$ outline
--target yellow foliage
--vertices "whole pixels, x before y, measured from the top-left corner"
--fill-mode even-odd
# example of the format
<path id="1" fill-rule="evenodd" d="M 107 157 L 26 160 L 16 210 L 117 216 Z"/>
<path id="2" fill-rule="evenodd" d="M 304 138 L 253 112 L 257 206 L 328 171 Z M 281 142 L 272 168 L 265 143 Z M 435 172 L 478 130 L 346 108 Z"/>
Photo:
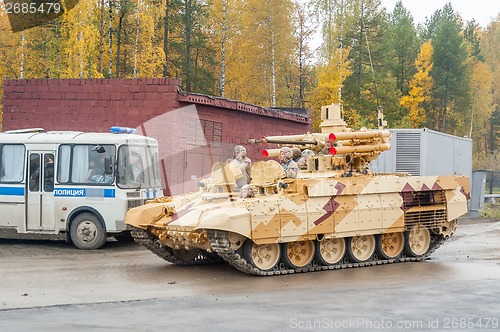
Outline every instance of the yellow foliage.
<path id="1" fill-rule="evenodd" d="M 287 92 L 286 75 L 290 58 L 293 58 L 294 50 L 293 28 L 290 21 L 293 5 L 290 0 L 278 0 L 273 2 L 256 0 L 248 0 L 239 5 L 231 1 L 227 1 L 228 11 L 228 36 L 232 36 L 226 42 L 226 76 L 225 97 L 266 106 L 272 104 L 273 86 L 273 80 L 276 88 L 277 105 L 284 105 L 287 101 Z M 220 29 L 220 23 L 213 28 Z M 219 15 L 219 20 L 223 16 Z"/>
<path id="2" fill-rule="evenodd" d="M 3 90 L 4 78 L 17 78 L 19 74 L 19 58 L 16 54 L 16 45 L 19 41 L 10 30 L 10 26 L 8 18 L 5 12 L 0 9 L 0 129 L 2 124 L 3 94 Z"/>
<path id="3" fill-rule="evenodd" d="M 470 79 L 472 97 L 471 118 L 472 123 L 470 128 L 475 150 L 484 153 L 487 151 L 487 132 L 485 132 L 485 126 L 490 120 L 494 108 L 492 94 L 491 95 L 492 88 L 493 76 L 489 68 L 485 63 L 479 61 L 472 64 L 471 73 L 471 81 Z"/>
<path id="4" fill-rule="evenodd" d="M 321 106 L 328 105 L 334 103 L 341 103 L 340 96 L 340 89 L 347 76 L 348 76 L 352 73 L 349 68 L 350 62 L 348 59 L 349 49 L 343 49 L 342 55 L 338 52 L 333 53 L 327 64 L 318 67 L 318 84 L 310 96 L 311 102 L 310 106 L 313 111 L 313 123 L 312 121 L 313 130 L 317 130 L 319 127 Z M 356 112 L 353 110 L 346 110 L 344 114 L 352 113 L 346 119 L 351 118 L 349 117 L 356 118 Z"/>
<path id="5" fill-rule="evenodd" d="M 426 114 L 423 105 L 425 102 L 429 102 L 431 98 L 431 91 L 433 84 L 432 78 L 429 74 L 432 68 L 432 46 L 430 41 L 423 43 L 420 49 L 419 55 L 415 61 L 415 65 L 417 70 L 410 82 L 409 87 L 409 93 L 401 98 L 400 103 L 403 107 L 407 108 L 409 112 L 408 117 L 412 128 L 417 128 L 426 121 Z"/>
<path id="6" fill-rule="evenodd" d="M 99 31 L 97 25 L 93 24 L 94 16 L 93 14 L 96 10 L 97 3 L 90 0 L 80 0 L 73 10 L 68 11 L 64 14 L 62 31 L 67 37 L 67 44 L 64 50 L 66 57 L 66 68 L 62 75 L 67 78 L 102 77 L 98 70 L 98 59 Z"/>
<path id="7" fill-rule="evenodd" d="M 155 30 L 154 13 L 157 9 L 155 7 L 148 5 L 142 1 L 139 1 L 134 14 L 134 37 L 137 43 L 134 48 L 134 53 L 136 58 L 134 66 L 137 72 L 136 77 L 161 77 L 162 75 L 165 54 L 163 48 L 155 44 L 154 40 Z"/>

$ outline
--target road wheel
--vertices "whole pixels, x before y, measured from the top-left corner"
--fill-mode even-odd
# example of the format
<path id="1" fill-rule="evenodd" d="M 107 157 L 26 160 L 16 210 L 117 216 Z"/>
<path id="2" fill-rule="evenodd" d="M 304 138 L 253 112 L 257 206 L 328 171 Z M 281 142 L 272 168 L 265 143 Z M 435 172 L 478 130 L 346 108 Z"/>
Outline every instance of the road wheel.
<path id="1" fill-rule="evenodd" d="M 276 266 L 279 261 L 280 255 L 280 245 L 276 243 L 270 244 L 255 244 L 252 240 L 246 240 L 243 248 L 245 260 L 253 266 L 262 271 L 270 271 Z"/>
<path id="2" fill-rule="evenodd" d="M 354 262 L 358 263 L 368 261 L 372 256 L 375 250 L 375 239 L 373 235 L 364 235 L 360 236 L 355 236 L 347 239 L 347 253 L 350 259 Z"/>
<path id="3" fill-rule="evenodd" d="M 341 261 L 344 256 L 345 252 L 345 243 L 344 238 L 332 238 L 328 239 L 324 238 L 320 241 L 315 241 L 316 251 L 316 260 L 322 265 L 333 265 Z"/>
<path id="4" fill-rule="evenodd" d="M 294 269 L 297 268 L 301 268 L 308 265 L 312 260 L 315 254 L 315 247 L 313 241 L 309 240 L 304 241 L 298 241 L 286 243 L 282 243 L 282 259 L 285 264 L 289 267 Z"/>
<path id="5" fill-rule="evenodd" d="M 429 250 L 431 239 L 429 230 L 423 225 L 419 223 L 411 227 L 409 231 L 405 232 L 405 252 L 409 255 L 415 257 L 420 257 L 427 253 L 428 249 Z"/>
<path id="6" fill-rule="evenodd" d="M 104 244 L 106 242 L 107 236 L 106 232 L 104 228 L 101 224 L 99 220 L 94 214 L 88 213 L 82 213 L 75 218 L 72 222 L 70 228 L 70 236 L 72 241 L 77 248 L 82 249 L 89 250 L 101 248 Z"/>
<path id="7" fill-rule="evenodd" d="M 393 233 L 389 233 L 383 234 L 377 237 L 376 250 L 377 254 L 384 259 L 393 259 L 398 258 L 401 254 L 403 250 L 404 246 L 404 234 L 400 232 Z"/>

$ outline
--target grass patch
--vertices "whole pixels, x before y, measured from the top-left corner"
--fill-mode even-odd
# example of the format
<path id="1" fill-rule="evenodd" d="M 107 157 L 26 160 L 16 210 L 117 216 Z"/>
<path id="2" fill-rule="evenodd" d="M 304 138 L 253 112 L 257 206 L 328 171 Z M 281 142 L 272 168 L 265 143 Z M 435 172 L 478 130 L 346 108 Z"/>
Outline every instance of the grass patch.
<path id="1" fill-rule="evenodd" d="M 500 205 L 499 201 L 494 203 L 486 203 L 483 208 L 480 212 L 480 217 L 484 218 L 499 219 L 500 217 Z"/>

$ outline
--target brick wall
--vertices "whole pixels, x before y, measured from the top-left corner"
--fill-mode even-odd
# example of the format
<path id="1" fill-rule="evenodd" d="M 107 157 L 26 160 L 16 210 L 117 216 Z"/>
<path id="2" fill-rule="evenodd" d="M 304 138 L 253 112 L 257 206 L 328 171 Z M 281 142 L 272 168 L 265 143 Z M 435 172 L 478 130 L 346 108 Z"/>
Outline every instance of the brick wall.
<path id="1" fill-rule="evenodd" d="M 42 127 L 46 130 L 75 130 L 99 132 L 107 132 L 111 126 L 118 125 L 136 127 L 145 121 L 164 112 L 179 107 L 176 98 L 179 81 L 171 79 L 33 79 L 31 80 L 5 80 L 4 85 L 3 130 L 7 130 L 34 127 Z"/>
<path id="2" fill-rule="evenodd" d="M 33 79 L 31 80 L 5 80 L 4 87 L 3 130 L 40 127 L 46 130 L 73 130 L 91 132 L 108 132 L 110 127 L 116 125 L 137 128 L 138 132 L 157 139 L 159 143 L 165 192 L 169 194 L 195 190 L 195 186 L 200 177 L 207 175 L 214 161 L 224 161 L 232 156 L 233 147 L 238 143 L 246 146 L 248 156 L 254 161 L 262 159 L 260 152 L 263 147 L 246 145 L 248 139 L 271 135 L 303 133 L 310 130 L 310 117 L 274 110 L 230 100 L 180 91 L 179 80 L 169 79 Z M 211 142 L 212 137 L 206 137 L 207 142 L 200 142 L 200 133 L 209 135 L 214 126 L 221 129 L 220 141 Z"/>

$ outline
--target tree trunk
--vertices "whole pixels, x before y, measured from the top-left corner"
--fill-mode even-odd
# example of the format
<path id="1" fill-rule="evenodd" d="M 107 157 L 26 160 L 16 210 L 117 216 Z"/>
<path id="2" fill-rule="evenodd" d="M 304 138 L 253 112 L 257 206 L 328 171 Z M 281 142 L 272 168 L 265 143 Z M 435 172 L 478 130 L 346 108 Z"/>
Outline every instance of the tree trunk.
<path id="1" fill-rule="evenodd" d="M 223 19 L 222 26 L 222 30 L 221 53 L 221 74 L 219 88 L 219 92 L 221 97 L 224 97 L 225 89 L 225 84 L 226 56 L 226 50 L 227 28 L 227 0 L 223 0 L 222 3 Z"/>
<path id="2" fill-rule="evenodd" d="M 113 32 L 113 19 L 112 6 L 112 2 L 113 1 L 109 0 L 109 12 L 108 10 L 110 22 L 109 23 L 109 27 L 108 34 L 109 32 L 108 48 L 109 46 L 108 53 L 109 57 L 108 68 L 108 77 L 112 77 L 113 55 L 113 40 L 112 36 Z"/>
<path id="3" fill-rule="evenodd" d="M 101 5 L 100 20 L 100 25 L 99 34 L 100 32 L 99 41 L 99 70 L 102 75 L 103 69 L 103 63 L 104 43 L 104 0 L 101 0 L 100 7 Z"/>
<path id="4" fill-rule="evenodd" d="M 185 59 L 184 63 L 185 83 L 185 88 L 187 92 L 191 92 L 191 63 L 190 59 L 191 55 L 191 31 L 192 19 L 191 14 L 192 16 L 191 0 L 187 0 L 183 3 L 185 4 L 185 9 L 184 26 L 185 30 L 184 32 L 185 36 L 184 41 L 185 39 Z"/>
<path id="5" fill-rule="evenodd" d="M 446 83 L 445 89 L 446 89 L 445 91 L 443 103 L 443 114 L 442 123 L 442 127 L 441 131 L 445 133 L 446 131 L 446 121 L 447 115 L 448 97 L 448 88 Z"/>
<path id="6" fill-rule="evenodd" d="M 58 20 L 54 20 L 55 28 L 56 42 L 57 62 L 57 78 L 60 78 L 61 66 L 61 61 L 60 46 L 60 42 L 59 25 Z"/>
<path id="7" fill-rule="evenodd" d="M 24 51 L 25 37 L 24 31 L 23 29 L 21 36 L 21 51 L 20 68 L 20 73 L 19 78 L 22 79 L 23 79 L 24 73 L 24 55 L 25 55 Z"/>
<path id="8" fill-rule="evenodd" d="M 133 77 L 136 78 L 137 78 L 137 59 L 138 49 L 139 35 L 139 31 L 140 21 L 139 16 L 137 13 L 136 20 L 136 30 L 135 35 L 134 54 L 134 60 Z"/>
<path id="9" fill-rule="evenodd" d="M 272 66 L 272 101 L 271 106 L 274 107 L 276 106 L 276 70 L 275 49 L 275 36 L 274 31 L 272 31 L 271 38 L 272 46 L 271 44 Z"/>
<path id="10" fill-rule="evenodd" d="M 169 26 L 169 4 L 170 6 L 169 0 L 166 0 L 164 23 L 164 38 L 163 42 L 164 42 L 163 48 L 165 56 L 163 71 L 163 76 L 168 78 L 169 74 L 168 70 L 169 52 L 168 46 Z"/>
<path id="11" fill-rule="evenodd" d="M 123 21 L 124 15 L 123 13 L 119 18 L 119 22 L 117 34 L 117 47 L 116 58 L 115 63 L 116 61 L 115 74 L 115 78 L 119 78 L 120 55 L 121 41 L 121 34 Z"/>
<path id="12" fill-rule="evenodd" d="M 83 66 L 84 68 L 83 61 L 83 52 L 82 52 L 78 54 L 79 59 L 78 63 L 79 69 L 79 78 L 83 78 Z M 79 41 L 83 39 L 83 33 L 81 30 L 79 33 L 78 31 L 78 36 L 77 41 Z M 80 48 L 79 53 L 81 50 Z M 79 42 L 78 44 L 80 44 Z"/>

